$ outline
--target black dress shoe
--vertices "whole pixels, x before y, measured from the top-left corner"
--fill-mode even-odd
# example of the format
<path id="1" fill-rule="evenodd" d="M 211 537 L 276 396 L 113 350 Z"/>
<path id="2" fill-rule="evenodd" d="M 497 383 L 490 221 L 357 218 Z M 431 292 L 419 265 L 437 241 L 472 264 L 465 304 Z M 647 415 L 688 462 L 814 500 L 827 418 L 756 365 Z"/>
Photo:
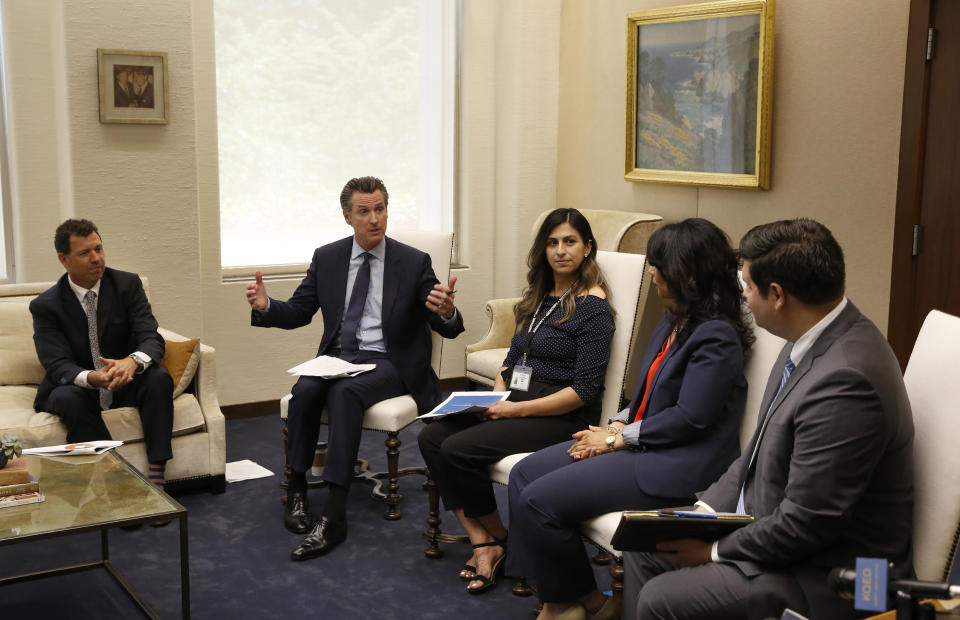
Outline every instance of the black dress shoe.
<path id="1" fill-rule="evenodd" d="M 291 559 L 295 561 L 301 561 L 324 555 L 346 539 L 347 533 L 347 527 L 346 523 L 332 521 L 325 517 L 321 517 L 297 548 L 291 552 Z"/>
<path id="2" fill-rule="evenodd" d="M 310 528 L 312 520 L 309 514 L 309 508 L 307 498 L 306 491 L 288 491 L 285 504 L 284 513 L 284 524 L 286 529 L 294 533 L 301 534 L 306 533 Z"/>

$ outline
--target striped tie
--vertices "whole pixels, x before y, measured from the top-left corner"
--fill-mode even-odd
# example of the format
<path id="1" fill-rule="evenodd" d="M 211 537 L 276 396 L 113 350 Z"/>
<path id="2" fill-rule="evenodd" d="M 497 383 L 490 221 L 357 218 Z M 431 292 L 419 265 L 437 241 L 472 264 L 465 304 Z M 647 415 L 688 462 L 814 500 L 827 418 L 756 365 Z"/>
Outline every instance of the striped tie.
<path id="1" fill-rule="evenodd" d="M 746 472 L 749 472 L 755 461 L 760 443 L 767 424 L 768 419 L 778 395 L 786 384 L 791 374 L 796 367 L 788 355 L 784 365 L 784 369 L 779 388 L 770 405 L 761 424 L 761 427 L 748 464 Z M 745 475 L 741 488 L 736 511 L 739 514 L 747 514 L 744 497 L 747 475 Z"/>
<path id="2" fill-rule="evenodd" d="M 88 327 L 88 334 L 91 354 L 95 370 L 101 369 L 104 365 L 100 360 L 100 351 L 96 311 L 96 299 L 97 295 L 94 291 L 90 290 L 84 295 L 83 305 L 87 319 Z M 100 405 L 102 410 L 109 409 L 112 402 L 112 393 L 104 388 L 98 388 Z"/>

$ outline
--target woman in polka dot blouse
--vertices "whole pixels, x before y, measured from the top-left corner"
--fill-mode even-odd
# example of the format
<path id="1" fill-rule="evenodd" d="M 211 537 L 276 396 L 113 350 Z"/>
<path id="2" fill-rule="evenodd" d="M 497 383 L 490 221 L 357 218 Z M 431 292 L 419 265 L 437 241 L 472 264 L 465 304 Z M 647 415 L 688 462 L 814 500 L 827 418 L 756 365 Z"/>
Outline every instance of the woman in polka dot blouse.
<path id="1" fill-rule="evenodd" d="M 470 593 L 481 593 L 493 586 L 504 559 L 507 532 L 500 517 L 487 471 L 489 465 L 511 454 L 534 451 L 566 439 L 599 419 L 601 399 L 614 323 L 607 285 L 596 261 L 596 243 L 587 219 L 576 209 L 556 209 L 544 219 L 528 256 L 528 285 L 514 311 L 518 328 L 494 385 L 494 391 L 511 390 L 510 399 L 493 404 L 481 418 L 465 415 L 449 416 L 426 426 L 419 436 L 419 446 L 446 507 L 454 513 L 469 536 L 475 550 L 459 574 Z"/>
<path id="2" fill-rule="evenodd" d="M 544 605 L 538 620 L 600 620 L 619 617 L 614 602 L 599 592 L 578 530 L 581 521 L 616 510 L 636 510 L 693 504 L 694 494 L 716 480 L 739 454 L 738 431 L 747 392 L 743 372 L 744 356 L 754 338 L 743 314 L 737 259 L 724 232 L 708 221 L 694 218 L 660 228 L 649 238 L 647 253 L 653 285 L 669 307 L 658 324 L 642 358 L 640 380 L 631 404 L 611 419 L 607 428 L 590 427 L 575 434 L 573 440 L 548 447 L 520 461 L 511 472 L 508 491 L 511 537 L 506 570 L 508 575 L 533 577 Z"/>

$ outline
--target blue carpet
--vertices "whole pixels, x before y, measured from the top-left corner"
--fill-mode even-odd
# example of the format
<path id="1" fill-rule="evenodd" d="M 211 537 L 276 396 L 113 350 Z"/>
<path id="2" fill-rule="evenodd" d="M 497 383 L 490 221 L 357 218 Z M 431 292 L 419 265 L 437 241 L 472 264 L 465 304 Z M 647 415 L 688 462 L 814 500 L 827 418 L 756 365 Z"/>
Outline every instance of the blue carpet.
<path id="1" fill-rule="evenodd" d="M 189 511 L 189 535 L 191 610 L 194 618 L 291 618 L 312 617 L 333 620 L 371 618 L 394 619 L 533 619 L 534 598 L 518 598 L 510 593 L 511 580 L 502 578 L 491 592 L 470 596 L 456 574 L 469 554 L 465 545 L 444 545 L 445 557 L 433 561 L 422 554 L 427 542 L 421 536 L 427 514 L 427 496 L 419 476 L 401 478 L 403 519 L 391 523 L 381 518 L 385 505 L 369 496 L 369 484 L 354 485 L 348 503 L 349 537 L 329 555 L 302 563 L 291 563 L 288 555 L 301 538 L 283 529 L 280 482 L 283 465 L 279 418 L 271 417 L 227 421 L 227 461 L 250 459 L 277 473 L 274 477 L 228 484 L 225 495 L 195 494 L 177 498 Z M 104 570 L 98 570 L 7 586 L 0 590 L 4 618 L 136 618 L 139 612 Z M 134 531 L 110 530 L 110 559 L 162 618 L 180 617 L 180 590 L 177 524 L 161 528 L 144 527 Z M 0 572 L 3 576 L 99 559 L 99 535 L 86 534 L 1 548 Z M 385 470 L 384 434 L 364 432 L 360 451 L 375 470 Z M 422 465 L 415 439 L 421 427 L 418 422 L 401 434 L 400 467 Z M 311 512 L 319 514 L 326 490 L 310 490 Z M 594 568 L 601 588 L 610 587 L 606 566 Z M 505 489 L 497 487 L 498 502 L 505 513 Z M 451 514 L 442 514 L 447 531 L 456 523 Z"/>

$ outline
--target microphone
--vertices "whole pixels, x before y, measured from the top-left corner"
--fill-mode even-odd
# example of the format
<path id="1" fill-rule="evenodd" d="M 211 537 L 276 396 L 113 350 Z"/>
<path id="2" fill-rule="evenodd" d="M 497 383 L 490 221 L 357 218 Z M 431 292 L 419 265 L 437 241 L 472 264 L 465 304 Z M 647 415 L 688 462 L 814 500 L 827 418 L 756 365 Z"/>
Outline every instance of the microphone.
<path id="1" fill-rule="evenodd" d="M 915 580 L 891 580 L 886 585 L 887 591 L 891 593 L 901 592 L 914 598 L 928 598 L 943 599 L 960 598 L 960 586 L 944 583 Z M 857 571 L 849 568 L 834 568 L 828 575 L 827 581 L 831 588 L 842 597 L 846 599 L 853 599 L 857 578 Z"/>

